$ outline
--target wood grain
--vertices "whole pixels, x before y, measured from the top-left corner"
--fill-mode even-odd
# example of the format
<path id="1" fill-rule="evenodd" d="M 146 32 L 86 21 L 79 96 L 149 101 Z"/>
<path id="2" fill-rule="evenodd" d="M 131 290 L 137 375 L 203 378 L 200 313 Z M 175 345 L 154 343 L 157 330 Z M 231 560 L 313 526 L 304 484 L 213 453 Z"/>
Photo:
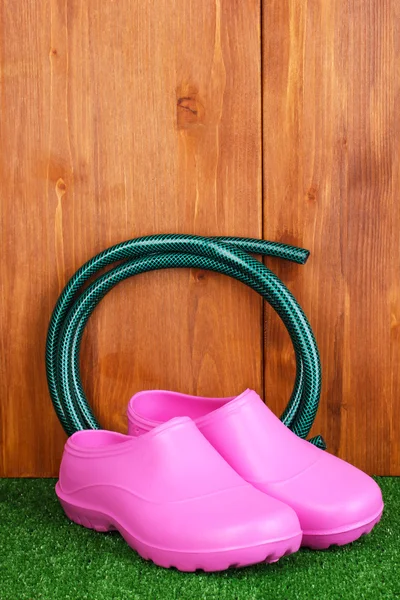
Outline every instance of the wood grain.
<path id="1" fill-rule="evenodd" d="M 45 334 L 52 308 L 66 281 L 83 262 L 105 247 L 132 237 L 163 231 L 261 237 L 261 137 L 260 6 L 255 0 L 242 3 L 230 0 L 135 2 L 89 2 L 47 0 L 38 3 L 9 1 L 1 3 L 1 164 L 0 168 L 2 257 L 0 325 L 1 329 L 1 431 L 0 476 L 47 476 L 56 474 L 65 437 L 56 418 L 47 392 L 44 364 Z M 143 275 L 122 284 L 110 293 L 92 317 L 85 335 L 82 363 L 85 389 L 104 427 L 126 430 L 125 410 L 129 397 L 139 389 L 158 387 L 203 394 L 234 394 L 248 386 L 262 391 L 262 307 L 258 296 L 238 282 L 207 272 L 177 270 Z"/>
<path id="2" fill-rule="evenodd" d="M 268 261 L 293 291 L 311 320 L 321 351 L 324 378 L 321 408 L 313 432 L 325 435 L 329 449 L 371 473 L 400 475 L 400 405 L 398 401 L 400 348 L 400 207 L 397 197 L 400 181 L 400 118 L 397 106 L 400 96 L 400 10 L 395 0 L 332 0 L 265 0 L 262 4 L 262 37 L 260 3 L 222 0 L 157 2 L 126 0 L 108 3 L 48 0 L 38 3 L 5 1 L 0 6 L 1 119 L 0 128 L 1 249 L 0 276 L 0 476 L 55 476 L 65 437 L 57 421 L 47 391 L 43 359 L 47 324 L 58 294 L 80 264 L 105 247 L 131 237 L 159 232 L 262 236 L 306 246 L 313 254 L 305 267 Z M 126 430 L 125 407 L 130 396 L 139 389 L 158 387 L 203 394 L 234 394 L 248 386 L 263 391 L 262 305 L 256 295 L 235 281 L 205 271 L 168 271 L 143 275 L 117 286 L 94 312 L 85 335 L 82 362 L 84 386 L 103 426 Z M 284 329 L 267 307 L 265 325 L 265 395 L 270 406 L 279 414 L 288 400 L 293 379 L 293 354 Z M 263 208 L 261 198 L 261 135 L 263 139 Z"/>
<path id="3" fill-rule="evenodd" d="M 400 10 L 396 0 L 373 1 L 269 0 L 263 3 L 263 61 L 264 237 L 301 244 L 310 249 L 313 255 L 305 267 L 293 267 L 270 261 L 270 265 L 294 292 L 310 319 L 320 348 L 323 368 L 323 389 L 320 412 L 312 432 L 324 434 L 330 450 L 370 473 L 389 475 L 400 475 L 399 363 L 400 357 L 400 244 L 399 240 L 400 212 L 398 194 L 400 179 L 399 137 L 400 133 L 400 113 L 398 107 L 400 95 Z M 265 381 L 267 401 L 276 412 L 281 412 L 290 394 L 294 373 L 293 354 L 288 337 L 271 311 L 266 310 Z"/>

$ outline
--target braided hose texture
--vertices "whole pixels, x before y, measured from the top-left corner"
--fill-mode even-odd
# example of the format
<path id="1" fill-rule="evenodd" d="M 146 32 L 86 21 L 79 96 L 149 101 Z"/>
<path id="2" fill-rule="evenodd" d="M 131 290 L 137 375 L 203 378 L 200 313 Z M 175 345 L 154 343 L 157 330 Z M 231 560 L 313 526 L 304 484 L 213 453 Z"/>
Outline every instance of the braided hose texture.
<path id="1" fill-rule="evenodd" d="M 296 358 L 296 375 L 293 391 L 287 406 L 281 417 L 282 422 L 301 438 L 306 438 L 314 421 L 318 407 L 321 388 L 321 372 L 319 354 L 315 339 L 309 323 L 303 311 L 292 294 L 274 273 L 250 254 L 273 256 L 304 265 L 310 253 L 306 250 L 285 244 L 248 238 L 224 237 L 209 237 L 174 234 L 161 234 L 132 239 L 108 248 L 84 264 L 67 283 L 57 302 L 49 325 L 46 348 L 46 367 L 49 392 L 58 417 L 68 436 L 79 430 L 100 428 L 89 404 L 82 386 L 80 372 L 80 351 L 83 332 L 90 315 L 107 292 L 124 279 L 144 272 L 169 268 L 198 268 L 217 272 L 235 278 L 259 293 L 275 310 L 283 322 L 291 338 Z M 119 263 L 86 286 L 86 282 L 100 270 L 116 262 Z M 322 449 L 326 445 L 320 435 L 309 441 Z"/>

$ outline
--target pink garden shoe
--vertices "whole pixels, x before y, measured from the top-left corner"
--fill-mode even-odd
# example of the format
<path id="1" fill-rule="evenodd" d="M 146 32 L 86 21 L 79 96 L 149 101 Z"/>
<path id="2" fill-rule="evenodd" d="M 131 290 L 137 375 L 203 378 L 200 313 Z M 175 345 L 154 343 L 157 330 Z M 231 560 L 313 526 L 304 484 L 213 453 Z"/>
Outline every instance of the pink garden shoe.
<path id="1" fill-rule="evenodd" d="M 302 545 L 316 549 L 326 548 L 333 544 L 342 545 L 349 543 L 369 532 L 381 518 L 383 503 L 380 489 L 373 479 L 355 467 L 299 438 L 288 429 L 268 408 L 254 391 L 248 389 L 236 398 L 205 398 L 164 391 L 144 391 L 134 395 L 128 406 L 129 435 L 139 436 L 172 417 L 186 415 L 192 418 L 201 432 L 221 455 L 235 470 L 240 476 L 259 490 L 287 504 L 297 512 L 303 532 Z"/>
<path id="2" fill-rule="evenodd" d="M 205 570 L 214 571 L 261 562 L 274 562 L 284 555 L 298 551 L 302 534 L 297 516 L 290 507 L 264 494 L 247 483 L 234 471 L 204 437 L 189 417 L 171 419 L 137 439 L 110 431 L 88 430 L 77 432 L 67 440 L 61 464 L 59 480 L 56 485 L 56 493 L 68 517 L 80 525 L 100 531 L 117 529 L 129 545 L 144 558 L 164 567 L 174 566 L 183 571 Z"/>

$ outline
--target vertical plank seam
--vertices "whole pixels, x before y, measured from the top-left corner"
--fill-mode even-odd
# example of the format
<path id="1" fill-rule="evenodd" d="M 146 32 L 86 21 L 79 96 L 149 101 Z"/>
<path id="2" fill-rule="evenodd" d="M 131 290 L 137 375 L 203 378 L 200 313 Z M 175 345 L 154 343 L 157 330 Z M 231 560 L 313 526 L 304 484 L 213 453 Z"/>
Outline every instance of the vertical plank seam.
<path id="1" fill-rule="evenodd" d="M 261 129 L 260 134 L 261 162 L 261 180 L 260 184 L 261 196 L 261 235 L 263 240 L 265 235 L 264 216 L 264 130 L 264 91 L 263 82 L 264 76 L 263 49 L 263 34 L 264 30 L 263 9 L 263 0 L 260 0 L 260 8 L 259 12 L 260 24 L 260 44 L 259 48 L 260 54 L 260 108 L 261 112 L 260 119 L 260 125 Z M 265 309 L 265 301 L 262 297 L 261 302 L 261 364 L 261 387 L 264 401 L 266 401 L 266 379 L 265 375 L 266 365 L 266 332 Z M 266 258 L 262 257 L 263 264 L 266 262 Z"/>

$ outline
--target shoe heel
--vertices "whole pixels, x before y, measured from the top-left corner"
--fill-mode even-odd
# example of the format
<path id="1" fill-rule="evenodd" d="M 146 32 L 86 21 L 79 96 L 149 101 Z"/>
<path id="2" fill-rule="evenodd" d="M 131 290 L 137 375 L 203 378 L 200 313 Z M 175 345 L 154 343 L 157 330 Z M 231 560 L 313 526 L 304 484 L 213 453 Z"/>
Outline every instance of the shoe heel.
<path id="1" fill-rule="evenodd" d="M 90 509 L 85 509 L 72 505 L 64 500 L 59 499 L 65 513 L 68 518 L 75 523 L 89 529 L 92 529 L 99 532 L 106 532 L 115 529 L 106 516 Z"/>

